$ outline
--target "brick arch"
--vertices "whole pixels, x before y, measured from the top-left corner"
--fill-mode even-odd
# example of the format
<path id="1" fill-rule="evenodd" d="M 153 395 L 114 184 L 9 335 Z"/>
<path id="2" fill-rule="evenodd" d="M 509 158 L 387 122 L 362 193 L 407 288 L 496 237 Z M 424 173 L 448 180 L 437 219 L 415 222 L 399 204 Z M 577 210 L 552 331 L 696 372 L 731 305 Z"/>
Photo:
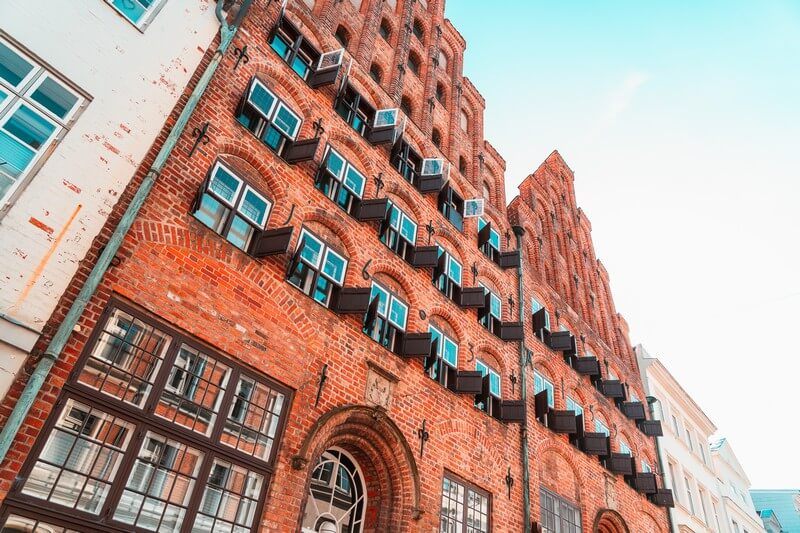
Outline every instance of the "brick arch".
<path id="1" fill-rule="evenodd" d="M 348 79 L 348 83 L 353 83 L 354 86 L 362 96 L 367 95 L 369 103 L 377 109 L 394 106 L 395 104 L 384 91 L 377 91 L 372 88 L 375 83 L 369 76 L 369 69 L 365 69 L 366 75 L 361 74 L 362 69 L 351 69 Z M 379 65 L 382 69 L 385 76 L 386 72 L 383 65 Z M 370 60 L 370 65 L 376 62 Z"/>
<path id="2" fill-rule="evenodd" d="M 653 515 L 651 511 L 651 507 L 639 503 L 637 511 L 644 517 L 644 521 L 650 526 L 650 530 L 642 533 L 664 533 L 666 529 L 662 524 L 663 518 L 663 514 L 660 519 Z"/>
<path id="3" fill-rule="evenodd" d="M 373 492 L 367 498 L 380 501 L 380 508 L 373 510 L 376 514 L 373 531 L 411 531 L 410 519 L 418 520 L 422 514 L 420 499 L 420 483 L 419 474 L 413 452 L 401 430 L 382 408 L 359 405 L 345 405 L 331 410 L 321 416 L 310 429 L 297 452 L 291 459 L 292 468 L 296 470 L 307 470 L 309 475 L 303 497 L 304 502 L 310 483 L 310 475 L 317 459 L 326 449 L 335 446 L 341 447 L 366 464 L 361 465 L 371 467 L 370 474 L 377 476 L 377 483 L 370 487 Z"/>
<path id="4" fill-rule="evenodd" d="M 360 172 L 364 173 L 366 180 L 365 191 L 364 196 L 367 197 L 367 191 L 375 188 L 370 177 L 376 174 L 379 170 L 372 158 L 368 157 L 360 143 L 352 136 L 353 130 L 348 127 L 346 130 L 337 129 L 328 136 L 327 142 L 332 145 L 335 150 L 339 152 L 352 163 L 353 163 Z"/>
<path id="5" fill-rule="evenodd" d="M 288 196 L 288 181 L 279 177 L 279 173 L 275 172 L 274 165 L 270 165 L 266 160 L 257 153 L 243 145 L 237 140 L 225 138 L 219 142 L 217 153 L 217 157 L 226 156 L 230 156 L 238 158 L 245 162 L 256 171 L 267 184 L 271 192 L 275 195 L 276 209 L 280 199 L 281 200 Z"/>
<path id="6" fill-rule="evenodd" d="M 419 293 L 425 291 L 420 291 L 416 286 L 415 280 L 411 279 L 411 276 L 402 269 L 396 267 L 398 262 L 391 260 L 394 258 L 388 257 L 385 259 L 380 259 L 372 261 L 366 270 L 372 278 L 377 274 L 382 274 L 394 280 L 402 289 L 409 305 L 409 312 L 407 330 L 412 331 L 422 325 L 422 321 L 419 317 L 418 311 L 421 307 L 422 301 Z"/>
<path id="7" fill-rule="evenodd" d="M 417 232 L 417 237 L 419 237 L 422 227 L 426 222 L 423 213 L 419 206 L 421 202 L 419 198 L 416 198 L 408 192 L 405 182 L 401 183 L 391 181 L 386 183 L 385 191 L 387 196 L 391 200 L 395 200 L 389 194 L 401 200 L 398 204 L 404 211 L 413 215 L 415 221 L 418 225 Z"/>
<path id="8" fill-rule="evenodd" d="M 560 440 L 555 443 L 549 444 L 535 453 L 538 458 L 539 467 L 538 471 L 539 477 L 539 484 L 551 491 L 579 504 L 581 500 L 581 489 L 583 482 L 580 469 L 575 463 L 574 454 L 567 451 L 570 445 Z M 564 489 L 565 487 L 571 490 L 571 494 L 565 494 Z"/>
<path id="9" fill-rule="evenodd" d="M 441 226 L 435 228 L 435 232 L 432 237 L 432 243 L 436 241 L 441 241 L 450 254 L 451 252 L 461 264 L 463 269 L 462 274 L 462 286 L 466 285 L 463 279 L 469 272 L 469 266 L 464 264 L 468 256 L 463 237 L 459 238 L 451 231 L 447 227 Z"/>
<path id="10" fill-rule="evenodd" d="M 498 467 L 509 461 L 508 448 L 503 448 L 503 454 L 498 453 L 495 448 L 486 437 L 484 429 L 470 424 L 461 418 L 448 418 L 443 421 L 434 424 L 438 440 L 448 438 L 455 439 L 450 449 L 460 451 L 462 455 L 472 453 L 476 450 L 480 453 L 487 453 L 491 465 Z M 448 466 L 458 467 L 459 458 L 454 454 L 448 459 Z M 474 446 L 464 446 L 465 441 L 474 444 Z M 464 475 L 467 479 L 472 476 Z M 492 470 L 499 471 L 499 469 L 488 469 Z M 472 462 L 466 459 L 467 463 Z"/>
<path id="11" fill-rule="evenodd" d="M 303 121 L 298 137 L 303 137 L 307 133 L 313 132 L 312 125 L 315 111 L 307 97 L 304 93 L 307 89 L 302 80 L 292 72 L 285 72 L 289 68 L 281 59 L 266 58 L 260 59 L 253 59 L 248 64 L 248 81 L 253 77 L 257 78 L 275 93 L 277 97 L 285 101 L 294 112 L 298 113 Z M 245 84 L 236 95 L 234 109 L 246 88 Z"/>
<path id="12" fill-rule="evenodd" d="M 592 528 L 592 533 L 629 533 L 629 529 L 623 517 L 616 511 L 609 509 L 600 509 L 595 517 Z"/>
<path id="13" fill-rule="evenodd" d="M 290 21 L 297 26 L 302 33 L 305 39 L 310 40 L 313 45 L 322 53 L 326 51 L 332 50 L 331 45 L 335 42 L 337 48 L 339 44 L 332 35 L 339 22 L 334 23 L 333 29 L 328 36 L 317 31 L 319 25 L 318 21 L 313 19 L 311 15 L 304 10 L 297 8 L 297 2 L 288 2 L 285 13 Z M 302 24 L 297 24 L 298 19 Z"/>
<path id="14" fill-rule="evenodd" d="M 456 316 L 449 308 L 438 306 L 427 310 L 428 318 L 429 322 L 436 318 L 437 318 L 445 323 L 454 331 L 457 338 L 455 340 L 460 346 L 459 351 L 463 354 L 462 348 L 468 336 L 467 331 L 463 324 L 463 318 Z"/>
<path id="15" fill-rule="evenodd" d="M 485 354 L 492 358 L 492 359 L 495 364 L 494 366 L 501 375 L 501 381 L 504 382 L 509 373 L 508 367 L 501 353 L 496 348 L 484 340 L 473 345 L 473 350 L 475 354 L 475 359 L 480 358 L 481 354 Z M 505 388 L 506 384 L 503 384 L 503 388 Z"/>
<path id="16" fill-rule="evenodd" d="M 340 213 L 333 209 L 326 210 L 318 207 L 308 209 L 304 207 L 300 207 L 295 209 L 293 220 L 305 222 L 314 222 L 323 226 L 336 235 L 341 241 L 344 247 L 351 265 L 360 258 L 360 249 L 352 230 L 348 228 L 348 224 Z M 294 247 L 290 246 L 290 250 L 295 248 L 298 242 L 300 233 L 299 228 L 293 238 L 295 242 Z M 348 281 L 351 277 L 350 272 L 348 274 Z"/>

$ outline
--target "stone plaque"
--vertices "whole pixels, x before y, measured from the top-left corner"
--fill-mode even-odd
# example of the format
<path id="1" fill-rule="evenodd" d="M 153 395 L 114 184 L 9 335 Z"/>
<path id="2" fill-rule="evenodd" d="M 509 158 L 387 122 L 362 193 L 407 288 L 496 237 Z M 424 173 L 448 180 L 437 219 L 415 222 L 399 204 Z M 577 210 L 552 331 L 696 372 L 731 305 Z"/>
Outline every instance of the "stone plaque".
<path id="1" fill-rule="evenodd" d="M 393 391 L 398 379 L 395 376 L 379 367 L 373 363 L 368 362 L 368 370 L 365 391 L 365 401 L 368 405 L 379 406 L 386 410 L 390 409 Z"/>

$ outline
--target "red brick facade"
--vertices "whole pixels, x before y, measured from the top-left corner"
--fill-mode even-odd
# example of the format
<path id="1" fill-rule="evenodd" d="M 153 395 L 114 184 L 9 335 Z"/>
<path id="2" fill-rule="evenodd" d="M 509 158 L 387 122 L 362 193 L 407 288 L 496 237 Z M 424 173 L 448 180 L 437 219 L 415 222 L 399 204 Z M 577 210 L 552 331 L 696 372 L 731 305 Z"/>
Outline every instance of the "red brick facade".
<path id="1" fill-rule="evenodd" d="M 315 188 L 314 177 L 328 143 L 367 177 L 363 198 L 387 197 L 417 222 L 417 245 L 439 244 L 463 266 L 462 287 L 485 285 L 502 299 L 502 321 L 524 323 L 524 342 L 534 369 L 554 385 L 555 409 L 565 410 L 567 396 L 584 407 L 586 432 L 597 418 L 610 429 L 614 451 L 623 440 L 636 458 L 656 468 L 654 441 L 561 357 L 533 335 L 531 305 L 534 298 L 549 310 L 553 332 L 565 325 L 576 336 L 579 353 L 591 352 L 641 400 L 645 397 L 624 319 L 615 312 L 607 273 L 594 254 L 589 220 L 576 204 L 572 172 L 556 151 L 520 185 L 520 194 L 506 207 L 503 159 L 483 137 L 484 100 L 461 71 L 465 41 L 443 16 L 443 1 L 319 0 L 314 4 L 292 0 L 284 15 L 318 51 L 340 48 L 334 33 L 348 36 L 349 82 L 376 109 L 411 105 L 403 136 L 422 157 L 444 157 L 451 162 L 449 185 L 463 198 L 487 198 L 484 217 L 499 232 L 502 250 L 516 250 L 513 226 L 522 227 L 524 316 L 519 318 L 517 268 L 501 269 L 477 248 L 477 218 L 466 218 L 461 233 L 437 210 L 437 194 L 421 194 L 390 165 L 390 145 L 370 145 L 332 109 L 339 82 L 312 90 L 271 48 L 267 39 L 279 16 L 280 2 L 255 2 L 233 46 L 247 46 L 248 61 L 237 64 L 233 53 L 225 57 L 121 249 L 118 264 L 110 268 L 38 398 L 0 472 L 0 493 L 12 505 L 19 485 L 12 482 L 46 436 L 41 432 L 91 335 L 113 298 L 255 373 L 286 387 L 288 394 L 274 463 L 265 468 L 270 477 L 256 521 L 262 531 L 299 531 L 315 463 L 326 449 L 345 449 L 361 468 L 367 495 L 363 531 L 439 531 L 443 476 L 463 480 L 489 495 L 491 531 L 523 531 L 521 434 L 527 426 L 530 468 L 531 521 L 541 522 L 540 487 L 578 507 L 583 531 L 667 532 L 666 512 L 600 464 L 534 418 L 534 376 L 527 364 L 527 423 L 504 423 L 476 408 L 473 395 L 455 394 L 427 376 L 420 359 L 398 357 L 362 333 L 363 314 L 336 314 L 285 281 L 302 227 L 311 231 L 349 260 L 343 286 L 368 287 L 376 279 L 408 304 L 407 332 L 426 332 L 432 324 L 458 343 L 458 369 L 473 370 L 478 359 L 498 371 L 503 399 L 519 399 L 520 342 L 502 340 L 478 323 L 475 309 L 460 308 L 431 283 L 431 268 L 415 268 L 378 240 L 379 223 L 357 221 Z M 220 160 L 274 203 L 267 228 L 294 227 L 288 253 L 257 259 L 232 245 L 191 215 L 191 206 L 207 173 Z M 255 76 L 303 119 L 297 139 L 313 139 L 318 118 L 324 130 L 313 161 L 289 165 L 235 119 L 240 100 Z M 48 331 L 62 318 L 173 121 L 174 116 L 62 300 Z M 7 417 L 32 368 L 27 368 L 2 405 L 1 417 Z M 188 157 L 194 142 L 190 131 L 209 122 L 209 140 Z M 428 436 L 421 454 L 419 434 L 424 421 Z M 407 65 L 409 53 L 419 61 L 418 75 Z M 381 74 L 378 83 L 369 74 L 374 64 Z M 384 186 L 379 192 L 373 177 L 381 175 Z M 378 32 L 382 24 L 391 31 L 386 39 Z M 441 150 L 431 140 L 436 130 Z"/>

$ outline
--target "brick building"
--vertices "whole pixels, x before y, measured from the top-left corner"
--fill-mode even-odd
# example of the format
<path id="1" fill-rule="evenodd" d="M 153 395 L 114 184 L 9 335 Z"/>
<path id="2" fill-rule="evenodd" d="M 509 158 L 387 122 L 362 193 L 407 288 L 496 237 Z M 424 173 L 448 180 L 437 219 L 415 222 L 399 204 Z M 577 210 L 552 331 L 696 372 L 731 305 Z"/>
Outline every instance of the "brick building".
<path id="1" fill-rule="evenodd" d="M 520 195 L 506 205 L 503 159 L 483 136 L 484 100 L 461 71 L 465 41 L 443 16 L 444 2 L 391 0 L 254 2 L 233 43 L 239 52 L 226 54 L 119 250 L 42 388 L 0 469 L 1 521 L 9 531 L 67 530 L 74 531 L 497 531 L 625 531 L 665 533 L 671 493 L 660 489 L 653 437 L 661 428 L 647 419 L 641 382 L 624 320 L 615 312 L 607 273 L 594 255 L 589 220 L 576 205 L 572 172 L 556 151 L 520 185 Z M 62 320 L 181 109 L 176 110 L 52 317 L 39 350 Z M 28 365 L 1 406 L 4 420 L 17 402 L 30 370 Z M 191 86 L 212 59 L 208 52 Z"/>

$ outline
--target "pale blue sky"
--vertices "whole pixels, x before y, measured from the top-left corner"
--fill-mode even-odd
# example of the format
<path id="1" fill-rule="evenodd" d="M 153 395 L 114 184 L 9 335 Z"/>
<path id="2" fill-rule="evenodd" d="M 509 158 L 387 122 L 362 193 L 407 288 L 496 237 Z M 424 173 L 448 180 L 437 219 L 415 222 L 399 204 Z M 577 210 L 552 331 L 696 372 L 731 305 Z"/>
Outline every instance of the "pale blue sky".
<path id="1" fill-rule="evenodd" d="M 592 223 L 596 252 L 610 273 L 615 304 L 631 325 L 631 338 L 662 360 L 732 443 L 755 488 L 800 488 L 799 429 L 800 350 L 796 333 L 800 332 L 800 87 L 800 0 L 650 1 L 517 1 L 449 0 L 445 13 L 468 41 L 464 71 L 486 98 L 486 137 L 508 161 L 506 180 L 509 201 L 516 193 L 519 182 L 557 148 L 576 174 L 576 196 Z"/>

